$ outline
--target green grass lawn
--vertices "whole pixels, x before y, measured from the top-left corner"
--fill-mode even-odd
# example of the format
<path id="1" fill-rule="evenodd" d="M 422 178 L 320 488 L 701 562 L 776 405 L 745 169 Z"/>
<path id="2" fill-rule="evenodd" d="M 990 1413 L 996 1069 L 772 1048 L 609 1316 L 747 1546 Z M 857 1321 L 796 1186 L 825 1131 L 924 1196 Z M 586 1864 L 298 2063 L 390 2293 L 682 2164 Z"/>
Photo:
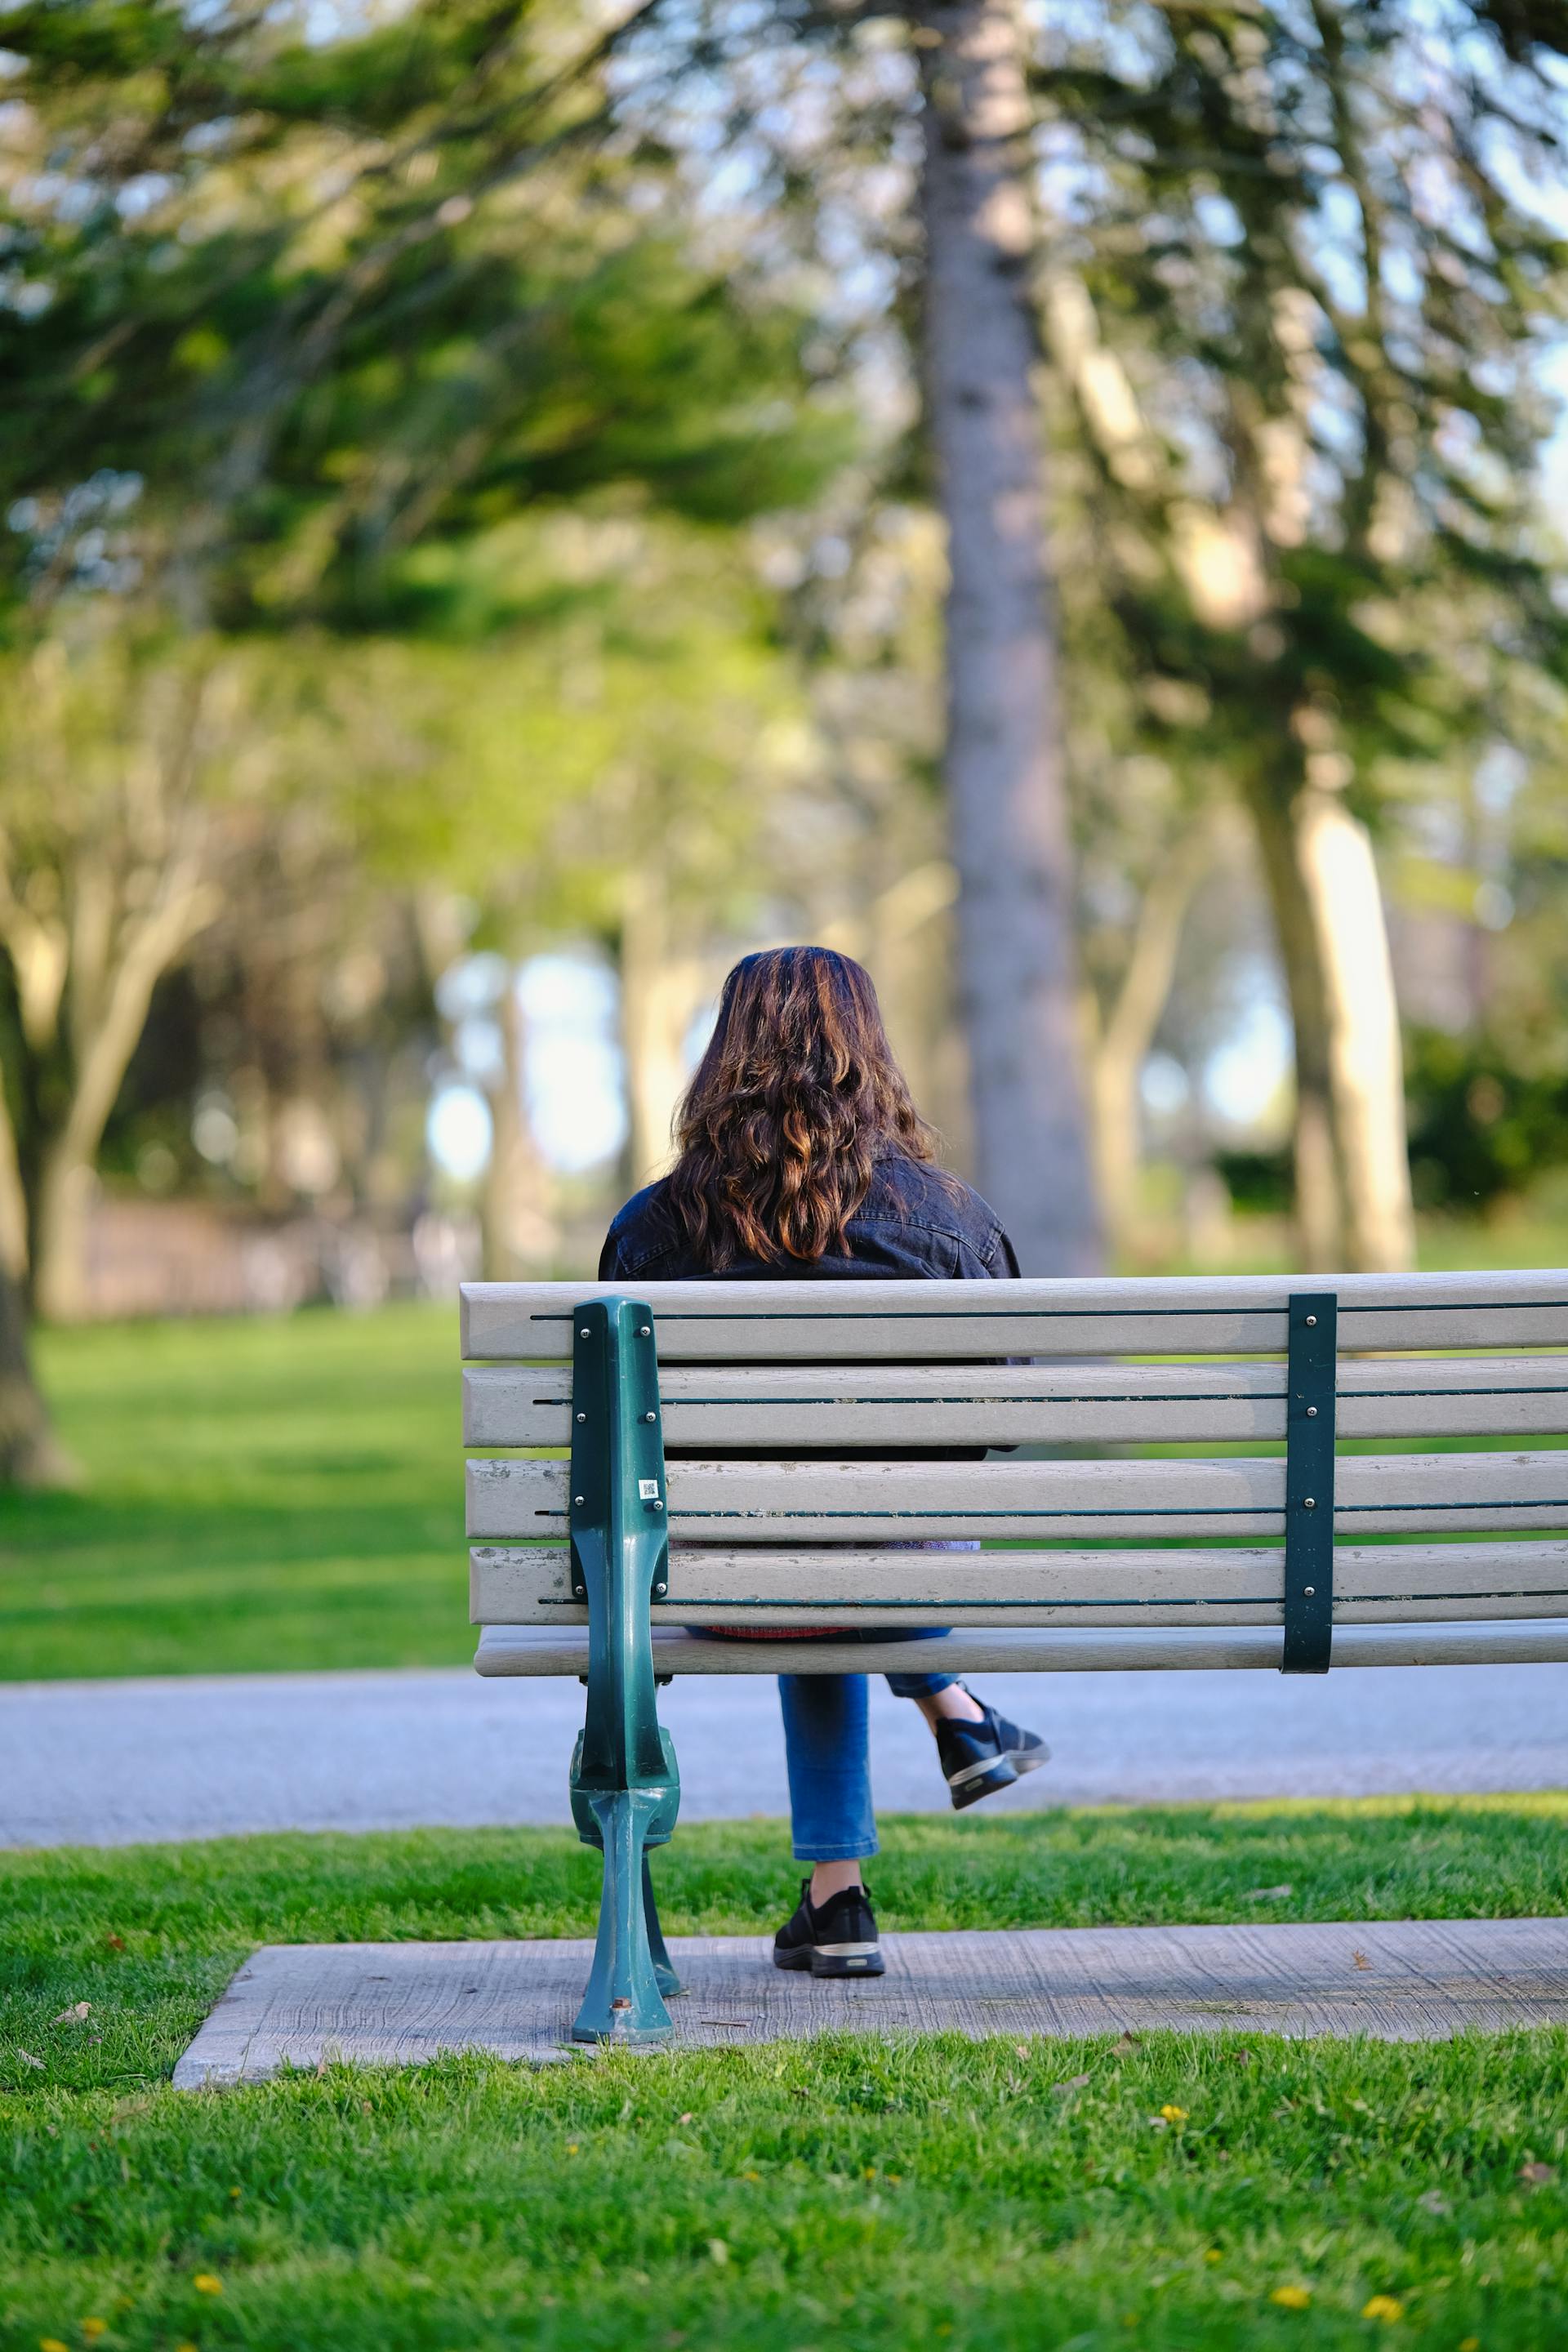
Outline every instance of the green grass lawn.
<path id="1" fill-rule="evenodd" d="M 909 2346 L 1192 2352 L 1404 2344 L 1451 2352 L 1539 2352 L 1568 2340 L 1568 2036 L 1548 2031 L 1414 2048 L 1157 2034 L 1131 2044 L 847 2041 L 682 2058 L 583 2055 L 540 2072 L 468 2059 L 391 2074 L 339 2068 L 230 2094 L 174 2095 L 167 2074 L 237 1963 L 260 1941 L 591 1933 L 597 1864 L 563 1832 L 518 1831 L 245 1840 L 140 1851 L 0 1854 L 0 2350 L 477 2352 L 492 2346 L 806 2352 Z M 0 1672 L 15 1676 L 464 1662 L 472 1653 L 466 1620 L 455 1318 L 432 1309 L 44 1334 L 40 1364 L 88 1483 L 77 1495 L 0 1498 Z M 1549 1914 L 1568 1911 L 1568 1797 L 1065 1812 L 889 1824 L 874 1883 L 889 1927 Z M 687 1828 L 656 1866 L 671 1932 L 771 1930 L 794 1897 L 783 1831 L 751 1822 Z"/>
<path id="2" fill-rule="evenodd" d="M 1426 2046 L 1285 2044 L 1265 2037 L 1151 2035 L 1131 2043 L 849 2040 L 679 2057 L 584 2054 L 542 2071 L 468 2058 L 396 2073 L 335 2067 L 231 2093 L 174 2094 L 163 2078 L 237 1960 L 260 1941 L 588 1933 L 597 1864 L 562 1832 L 515 1831 L 239 1840 L 198 1846 L 0 1855 L 0 2350 L 252 2346 L 271 2352 L 474 2352 L 502 2346 L 871 2352 L 897 2347 L 1166 2352 L 1409 2345 L 1443 2352 L 1546 2352 L 1568 2335 L 1568 2036 L 1552 2030 Z M 1568 1797 L 1196 1808 L 891 1823 L 874 1883 L 889 1927 L 1561 1913 L 1568 1906 Z M 685 1829 L 655 1865 L 672 1931 L 771 1929 L 793 1893 L 782 1832 L 747 1822 Z M 1289 1883 L 1291 1895 L 1250 1905 L 1248 1889 Z"/>
<path id="3" fill-rule="evenodd" d="M 14 1678 L 463 1663 L 473 1655 L 462 1523 L 460 1401 L 456 1311 L 399 1306 L 363 1318 L 321 1311 L 279 1320 L 146 1324 L 44 1332 L 39 1363 L 66 1441 L 88 1474 L 77 1494 L 0 1496 L 0 1674 Z"/>

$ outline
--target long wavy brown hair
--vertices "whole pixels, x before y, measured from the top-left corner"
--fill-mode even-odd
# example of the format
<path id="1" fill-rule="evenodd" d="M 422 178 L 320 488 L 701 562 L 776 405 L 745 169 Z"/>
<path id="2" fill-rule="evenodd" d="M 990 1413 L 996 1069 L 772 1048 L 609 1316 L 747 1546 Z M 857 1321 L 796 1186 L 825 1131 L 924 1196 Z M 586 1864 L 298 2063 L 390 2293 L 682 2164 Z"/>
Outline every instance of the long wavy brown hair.
<path id="1" fill-rule="evenodd" d="M 933 1133 L 918 1111 L 888 1041 L 873 982 L 860 964 L 829 949 L 804 946 L 762 951 L 742 959 L 724 982 L 715 1030 L 680 1108 L 676 1129 L 679 1154 L 666 1193 L 668 1211 L 697 1255 L 717 1273 L 742 1255 L 774 1264 L 849 1255 L 847 1227 L 868 1193 L 876 1160 L 893 1154 L 925 1163 L 933 1159 Z"/>

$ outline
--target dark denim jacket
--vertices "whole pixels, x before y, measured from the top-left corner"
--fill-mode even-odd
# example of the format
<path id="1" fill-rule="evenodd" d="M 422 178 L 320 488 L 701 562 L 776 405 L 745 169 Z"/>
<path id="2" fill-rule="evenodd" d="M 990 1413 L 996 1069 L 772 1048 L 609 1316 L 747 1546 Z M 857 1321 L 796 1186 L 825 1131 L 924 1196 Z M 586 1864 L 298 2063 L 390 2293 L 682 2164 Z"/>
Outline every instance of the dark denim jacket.
<path id="1" fill-rule="evenodd" d="M 600 1280 L 760 1279 L 872 1277 L 995 1279 L 1017 1277 L 1019 1269 L 1012 1244 L 986 1201 L 962 1181 L 897 1155 L 878 1161 L 867 1196 L 847 1228 L 851 1254 L 803 1265 L 737 1259 L 717 1278 L 693 1258 L 684 1237 L 673 1229 L 665 1206 L 666 1184 L 662 1180 L 637 1193 L 617 1213 L 606 1237 L 598 1269 Z"/>

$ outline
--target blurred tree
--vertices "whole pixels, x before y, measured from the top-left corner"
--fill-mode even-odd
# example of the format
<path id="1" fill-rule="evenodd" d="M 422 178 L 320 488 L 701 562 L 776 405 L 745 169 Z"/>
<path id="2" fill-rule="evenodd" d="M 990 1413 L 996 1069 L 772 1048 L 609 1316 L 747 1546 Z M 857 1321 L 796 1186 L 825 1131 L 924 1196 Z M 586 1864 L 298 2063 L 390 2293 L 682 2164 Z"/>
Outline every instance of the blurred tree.
<path id="1" fill-rule="evenodd" d="M 1038 337 L 1027 278 L 1035 236 L 1028 67 L 1032 34 L 1017 0 L 944 0 L 899 12 L 777 0 L 762 11 L 713 0 L 697 11 L 656 2 L 623 58 L 630 120 L 664 122 L 671 143 L 710 170 L 718 152 L 747 195 L 759 243 L 781 278 L 811 288 L 826 344 L 876 421 L 889 488 L 907 495 L 911 471 L 931 480 L 946 536 L 945 772 L 959 989 L 969 1070 L 974 1172 L 1004 1215 L 1030 1272 L 1081 1273 L 1099 1264 L 1101 1242 L 1086 1126 L 1073 920 L 1073 877 L 1052 612 L 1046 571 L 1045 450 L 1038 391 Z M 905 444 L 910 353 L 919 384 L 918 455 Z M 907 341 L 908 352 L 891 349 L 890 322 Z"/>
<path id="2" fill-rule="evenodd" d="M 8 1080 L 0 1107 L 0 1239 L 8 1270 L 46 1318 L 68 1320 L 82 1311 L 85 1224 L 96 1159 L 160 982 L 208 931 L 249 980 L 300 972 L 300 930 L 315 944 L 311 972 L 339 995 L 363 983 L 344 961 L 354 947 L 354 883 L 374 848 L 351 814 L 362 793 L 390 824 L 400 795 L 421 790 L 415 695 L 402 665 L 389 682 L 375 645 L 355 644 L 340 661 L 311 646 L 176 633 L 140 599 L 83 598 L 58 606 L 47 633 L 0 658 L 0 675 L 14 718 L 0 756 L 0 1061 Z M 289 1068 L 321 1074 L 323 1013 L 285 984 L 279 1011 Z M 264 1152 L 256 1171 L 264 1198 L 274 1164 Z M 357 765 L 352 794 L 342 783 L 350 744 Z"/>
<path id="3" fill-rule="evenodd" d="M 617 966 L 627 1097 L 626 1181 L 646 1182 L 668 1156 L 670 1115 L 683 1078 L 688 1032 L 721 978 L 727 940 L 779 890 L 796 860 L 776 851 L 778 801 L 795 786 L 813 752 L 795 669 L 774 640 L 773 594 L 761 583 L 747 548 L 732 535 L 636 512 L 584 513 L 542 520 L 536 534 L 554 550 L 537 558 L 552 573 L 569 568 L 577 590 L 570 618 L 555 632 L 509 649 L 505 730 L 463 723 L 463 749 L 447 755 L 468 781 L 459 824 L 466 848 L 448 841 L 441 869 L 483 905 L 468 944 L 515 961 L 547 940 L 587 936 L 600 942 Z M 521 855 L 516 814 L 509 824 L 505 802 L 519 772 L 549 774 L 555 782 Z M 517 1113 L 492 1094 L 492 1112 L 511 1133 Z"/>
<path id="4" fill-rule="evenodd" d="M 84 485 L 116 478 L 137 491 L 135 562 L 222 627 L 310 614 L 349 625 L 421 626 L 464 599 L 461 570 L 431 583 L 410 551 L 473 536 L 530 502 L 633 481 L 671 510 L 718 522 L 807 492 L 845 440 L 830 416 L 800 409 L 802 320 L 701 267 L 662 160 L 612 133 L 601 71 L 616 37 L 518 0 L 419 5 L 370 29 L 325 38 L 308 6 L 193 18 L 173 0 L 36 0 L 7 14 L 6 42 L 17 60 L 5 188 L 17 219 L 15 295 L 0 324 L 0 353 L 16 387 L 0 436 L 0 466 L 13 488 L 69 513 Z M 69 530 L 16 549 L 22 585 L 101 584 L 102 545 Z"/>
<path id="5" fill-rule="evenodd" d="M 1013 1235 L 1026 1273 L 1083 1275 L 1098 1269 L 1101 1246 L 1080 1067 L 1072 864 L 1055 635 L 1046 571 L 1045 439 L 1037 388 L 1038 338 L 1027 278 L 1037 238 L 1032 196 L 1026 37 L 1017 0 L 954 0 L 922 10 L 913 34 L 922 70 L 922 382 L 947 538 L 950 583 L 946 615 L 947 731 L 945 759 L 957 899 L 960 984 L 971 1067 L 976 1173 Z"/>
<path id="6" fill-rule="evenodd" d="M 812 742 L 799 775 L 773 798 L 761 870 L 769 884 L 766 937 L 813 937 L 863 961 L 873 974 L 889 1031 L 917 1099 L 959 1164 L 973 1164 L 964 1042 L 954 1019 L 954 905 L 958 893 L 939 770 L 942 739 L 941 629 L 946 572 L 941 520 L 926 506 L 889 492 L 878 468 L 850 469 L 810 512 L 769 522 L 761 560 L 768 575 L 785 587 L 784 625 L 805 680 Z"/>
<path id="7" fill-rule="evenodd" d="M 0 1267 L 0 1485 L 56 1486 L 72 1482 L 76 1468 L 58 1440 L 33 1371 L 22 1298 L 11 1276 Z"/>
<path id="8" fill-rule="evenodd" d="M 1508 58 L 1483 5 L 1459 5 L 1438 26 L 1401 0 L 1352 8 L 1318 0 L 1307 18 L 1266 5 L 1081 16 L 1056 38 L 1044 84 L 1067 219 L 1056 257 L 1055 340 L 1100 470 L 1101 583 L 1126 627 L 1135 674 L 1196 690 L 1205 745 L 1236 776 L 1257 827 L 1289 984 L 1297 1042 L 1297 1200 L 1309 1264 L 1403 1265 L 1413 1249 L 1396 1009 L 1371 838 L 1388 768 L 1484 735 L 1500 673 L 1524 663 L 1558 674 L 1563 639 L 1529 499 L 1532 456 L 1551 415 L 1533 374 L 1537 332 L 1562 307 L 1564 255 L 1554 232 L 1523 194 L 1532 171 L 1550 173 L 1561 102 L 1530 41 L 1552 35 L 1544 12 Z"/>
<path id="9" fill-rule="evenodd" d="M 1568 1164 L 1568 1072 L 1531 1070 L 1489 1036 L 1465 1037 L 1418 1028 L 1409 1039 L 1413 1166 L 1423 1205 L 1470 1215 L 1491 1209 L 1505 1196 L 1521 1192 L 1529 1180 Z"/>
<path id="10" fill-rule="evenodd" d="M 0 821 L 0 933 L 14 992 L 5 1024 L 15 1104 L 0 1105 L 0 1229 L 9 1276 L 23 1282 L 44 1315 L 66 1320 L 79 1313 L 83 1225 L 93 1160 L 159 978 L 217 911 L 216 828 L 207 790 L 215 764 L 235 760 L 244 730 L 234 672 L 205 646 L 136 646 L 119 634 L 71 646 L 57 635 L 11 664 L 5 689 L 13 718 L 4 756 L 5 793 Z"/>
<path id="11" fill-rule="evenodd" d="M 445 872 L 507 905 L 567 799 L 647 728 L 647 709 L 561 690 L 584 637 L 602 625 L 603 583 L 541 569 L 539 535 L 521 546 L 508 518 L 562 506 L 663 509 L 700 550 L 759 508 L 805 497 L 849 446 L 843 419 L 810 398 L 800 316 L 701 261 L 687 202 L 650 145 L 616 135 L 602 78 L 616 36 L 584 29 L 570 9 L 434 5 L 326 37 L 310 9 L 193 18 L 170 0 L 37 0 L 6 17 L 13 71 L 0 174 L 16 225 L 0 358 L 15 388 L 0 432 L 13 533 L 4 551 L 16 662 L 58 683 L 73 659 L 100 682 L 41 698 L 9 755 L 11 887 L 0 932 L 16 997 L 13 1041 L 22 1132 L 0 1160 L 5 1244 L 47 1312 L 71 1312 L 83 1181 L 159 974 L 218 909 L 208 853 L 234 836 L 212 814 L 257 718 L 212 732 L 241 638 L 277 647 L 278 794 L 321 792 L 372 869 L 405 886 Z M 755 598 L 717 626 L 744 662 L 766 661 Z M 300 747 L 347 723 L 359 688 L 354 753 L 326 772 Z M 717 643 L 711 626 L 684 672 L 689 687 Z M 174 615 L 185 645 L 159 636 L 156 615 Z"/>
<path id="12" fill-rule="evenodd" d="M 1441 793 L 1410 784 L 1394 810 L 1399 854 L 1394 870 L 1400 923 L 1396 945 L 1405 972 L 1412 1166 L 1417 1199 L 1425 1206 L 1466 1215 L 1500 1210 L 1568 1162 L 1568 790 L 1561 701 L 1526 677 L 1497 704 L 1498 738 L 1479 755 L 1460 753 L 1447 763 Z"/>
<path id="13" fill-rule="evenodd" d="M 1156 824 L 1152 838 L 1164 853 L 1141 878 L 1142 887 L 1131 889 L 1130 920 L 1096 926 L 1087 943 L 1089 970 L 1110 961 L 1114 977 L 1103 994 L 1091 984 L 1086 991 L 1096 1169 L 1107 1230 L 1122 1257 L 1132 1255 L 1140 1222 L 1138 1179 L 1142 1157 L 1140 1084 L 1172 990 L 1184 925 L 1196 890 L 1214 863 L 1214 825 L 1202 814 L 1173 835 Z M 1110 958 L 1098 954 L 1106 929 L 1119 933 Z"/>

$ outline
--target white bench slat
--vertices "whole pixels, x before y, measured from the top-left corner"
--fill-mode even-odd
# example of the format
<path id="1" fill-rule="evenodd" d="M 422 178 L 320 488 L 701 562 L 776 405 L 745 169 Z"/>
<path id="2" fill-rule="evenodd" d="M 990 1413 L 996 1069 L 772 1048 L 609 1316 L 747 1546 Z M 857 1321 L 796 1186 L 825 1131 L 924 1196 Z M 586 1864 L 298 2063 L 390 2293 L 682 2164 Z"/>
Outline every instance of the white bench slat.
<path id="1" fill-rule="evenodd" d="M 963 1674 L 1103 1670 L 1279 1669 L 1282 1639 L 1276 1626 L 1084 1629 L 1054 1627 L 981 1629 L 950 1633 L 941 1643 L 808 1642 L 725 1643 L 660 1626 L 652 1634 L 655 1670 L 659 1675 L 907 1672 L 915 1667 Z M 1335 1633 L 1333 1667 L 1568 1662 L 1568 1619 L 1468 1623 L 1359 1625 Z M 584 1630 L 490 1626 L 481 1634 L 475 1667 L 484 1676 L 586 1675 L 589 1650 Z"/>
<path id="2" fill-rule="evenodd" d="M 670 1599 L 653 1607 L 654 1622 L 798 1624 L 805 1611 L 836 1621 L 917 1625 L 989 1612 L 985 1622 L 1180 1624 L 1199 1616 L 1219 1622 L 1281 1622 L 1284 1566 L 1283 1549 L 1068 1551 L 1017 1550 L 960 1554 L 858 1549 L 730 1549 L 678 1544 L 670 1549 Z M 1336 1622 L 1568 1613 L 1568 1541 L 1341 1546 L 1335 1560 Z M 476 1547 L 470 1556 L 471 1621 L 479 1624 L 585 1623 L 586 1607 L 572 1599 L 568 1550 L 554 1546 Z"/>
<path id="3" fill-rule="evenodd" d="M 1279 1363 L 1153 1365 L 954 1366 L 951 1370 L 847 1365 L 828 1372 L 794 1366 L 741 1368 L 660 1367 L 664 1437 L 670 1447 L 858 1450 L 900 1445 L 1284 1441 L 1286 1372 Z M 1414 1357 L 1341 1362 L 1338 1373 L 1338 1432 L 1346 1438 L 1568 1433 L 1568 1355 L 1510 1358 Z M 561 1367 L 471 1366 L 464 1374 L 465 1443 L 471 1446 L 566 1447 L 572 1433 L 570 1372 Z"/>
<path id="4" fill-rule="evenodd" d="M 754 1283 L 472 1284 L 462 1289 L 462 1351 L 469 1360 L 552 1360 L 571 1354 L 570 1309 L 592 1297 L 646 1296 L 656 1313 L 660 1362 L 877 1360 L 1279 1352 L 1286 1343 L 1286 1297 L 1294 1291 L 1321 1288 L 1339 1295 L 1341 1350 L 1568 1347 L 1568 1274 L 1558 1271 L 1394 1276 L 1201 1277 L 1152 1281 L 898 1282 L 844 1280 L 770 1283 L 763 1305 Z"/>
<path id="5" fill-rule="evenodd" d="M 1226 1460 L 942 1463 L 679 1463 L 669 1466 L 668 1522 L 687 1540 L 857 1542 L 961 1538 L 1215 1537 L 1278 1536 L 1282 1530 L 1286 1463 L 1279 1456 Z M 1335 1528 L 1346 1537 L 1407 1531 L 1450 1533 L 1568 1526 L 1568 1452 L 1344 1456 L 1337 1466 Z M 564 1463 L 482 1457 L 468 1462 L 468 1533 L 479 1540 L 563 1536 L 567 1531 L 568 1471 Z"/>

